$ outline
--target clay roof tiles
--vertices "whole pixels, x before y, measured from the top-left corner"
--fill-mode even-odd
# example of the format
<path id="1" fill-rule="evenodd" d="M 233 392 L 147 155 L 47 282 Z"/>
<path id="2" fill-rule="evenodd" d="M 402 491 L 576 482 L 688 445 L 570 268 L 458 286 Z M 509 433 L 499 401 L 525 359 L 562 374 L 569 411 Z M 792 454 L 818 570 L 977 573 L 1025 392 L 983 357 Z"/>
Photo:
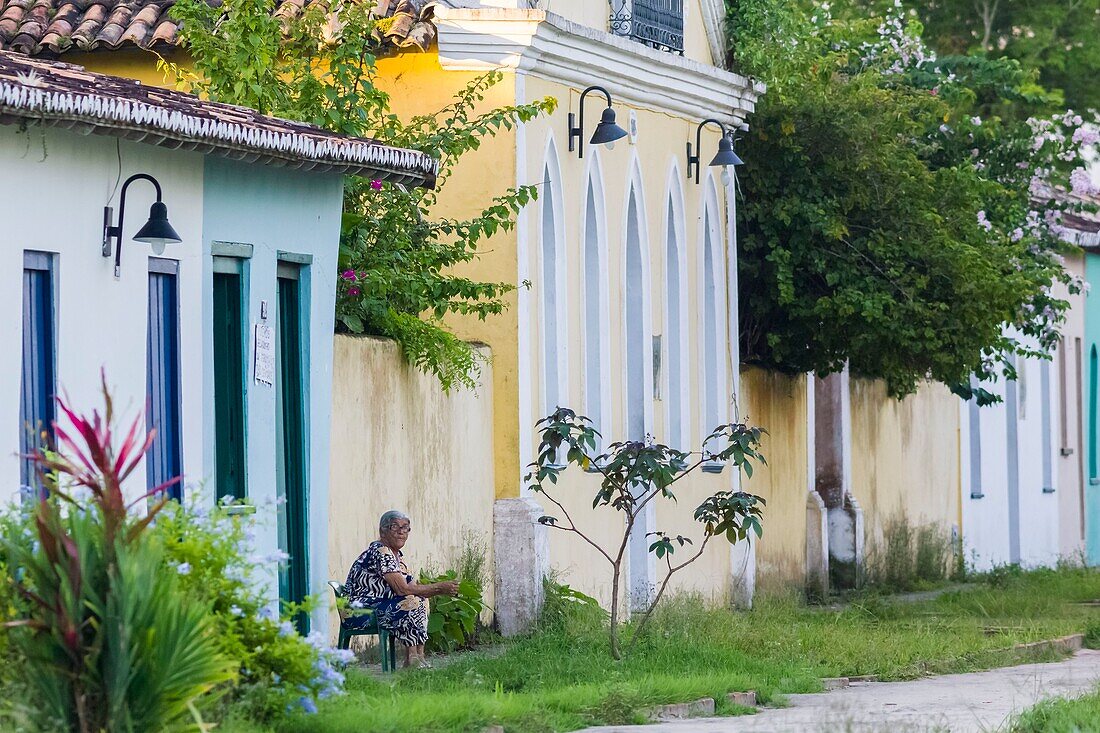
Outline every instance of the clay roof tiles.
<path id="1" fill-rule="evenodd" d="M 170 12 L 175 0 L 0 0 L 0 50 L 11 50 L 31 55 L 56 55 L 71 51 L 117 50 L 123 48 L 161 50 L 176 43 L 179 27 Z M 427 50 L 436 37 L 432 22 L 434 7 L 438 4 L 458 4 L 463 0 L 375 0 L 375 14 L 380 18 L 393 18 L 384 27 L 383 40 L 396 47 Z M 276 14 L 294 16 L 311 0 L 276 0 Z M 220 0 L 207 0 L 219 5 Z"/>

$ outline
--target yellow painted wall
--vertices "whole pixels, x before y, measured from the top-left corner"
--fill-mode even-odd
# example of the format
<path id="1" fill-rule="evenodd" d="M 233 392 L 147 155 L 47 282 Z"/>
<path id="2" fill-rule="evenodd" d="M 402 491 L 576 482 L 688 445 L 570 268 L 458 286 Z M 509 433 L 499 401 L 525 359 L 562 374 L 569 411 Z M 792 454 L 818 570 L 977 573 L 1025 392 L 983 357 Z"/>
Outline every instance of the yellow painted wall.
<path id="1" fill-rule="evenodd" d="M 90 71 L 138 80 L 143 84 L 151 86 L 174 87 L 174 81 L 166 79 L 164 73 L 157 68 L 158 59 L 162 57 L 168 61 L 185 66 L 189 65 L 189 58 L 185 53 L 177 51 L 168 51 L 159 56 L 152 52 L 139 49 L 123 49 L 115 51 L 99 51 L 87 53 L 75 52 L 67 53 L 61 58 L 63 62 L 82 66 Z"/>
<path id="2" fill-rule="evenodd" d="M 937 523 L 946 530 L 960 526 L 959 400 L 943 385 L 923 383 L 916 393 L 900 401 L 888 397 L 883 382 L 853 379 L 850 384 L 852 427 L 852 490 L 864 513 L 866 540 L 869 548 L 881 540 L 884 526 L 893 518 L 906 515 L 911 525 Z"/>
<path id="3" fill-rule="evenodd" d="M 329 503 L 329 576 L 342 582 L 355 558 L 377 537 L 378 518 L 387 510 L 398 509 L 410 515 L 413 529 L 406 551 L 412 569 L 430 567 L 439 570 L 450 567 L 468 532 L 479 538 L 491 554 L 493 524 L 492 395 L 491 370 L 486 373 L 486 384 L 476 392 L 461 389 L 444 395 L 434 378 L 409 367 L 395 342 L 379 338 L 336 335 L 334 348 L 331 467 Z M 486 588 L 488 603 L 492 605 L 492 582 Z"/>
<path id="4" fill-rule="evenodd" d="M 766 498 L 763 537 L 757 541 L 757 586 L 763 591 L 802 587 L 805 579 L 806 505 L 809 486 L 807 444 L 808 431 L 806 377 L 802 375 L 789 376 L 755 367 L 744 367 L 741 373 L 742 402 L 746 423 L 765 428 L 768 432 L 761 444 L 767 466 L 756 469 L 752 478 L 745 483 L 745 490 Z"/>
<path id="5" fill-rule="evenodd" d="M 486 343 L 493 353 L 494 421 L 496 497 L 513 497 L 519 494 L 518 349 L 517 293 L 506 296 L 508 310 L 481 322 L 474 318 L 452 317 L 447 320 L 461 338 Z M 516 154 L 515 131 L 503 130 L 494 138 L 484 140 L 480 148 L 463 156 L 440 192 L 435 216 L 466 218 L 476 215 L 493 199 L 515 184 Z M 416 114 L 430 114 L 443 108 L 470 82 L 480 77 L 477 73 L 442 71 L 436 53 L 406 53 L 378 60 L 377 85 L 391 95 L 393 111 L 407 121 Z M 480 258 L 455 271 L 483 281 L 517 283 L 516 235 L 514 231 L 499 233 L 482 244 Z M 487 92 L 477 111 L 486 111 L 515 103 L 515 77 L 508 74 Z"/>

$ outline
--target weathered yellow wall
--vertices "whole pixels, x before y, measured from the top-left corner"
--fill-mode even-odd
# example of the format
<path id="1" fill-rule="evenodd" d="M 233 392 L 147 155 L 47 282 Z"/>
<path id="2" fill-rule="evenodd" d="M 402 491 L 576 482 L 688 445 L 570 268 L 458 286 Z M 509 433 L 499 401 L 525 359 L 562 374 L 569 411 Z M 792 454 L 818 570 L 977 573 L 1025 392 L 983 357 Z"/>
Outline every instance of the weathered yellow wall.
<path id="1" fill-rule="evenodd" d="M 805 579 L 806 505 L 809 486 L 807 445 L 808 433 L 806 375 L 789 376 L 755 367 L 744 367 L 741 372 L 742 405 L 746 423 L 764 428 L 769 432 L 762 440 L 762 449 L 767 465 L 756 469 L 744 489 L 767 500 L 764 516 L 764 535 L 757 542 L 757 587 L 764 591 L 801 588 Z"/>
<path id="2" fill-rule="evenodd" d="M 915 394 L 899 401 L 887 396 L 884 383 L 853 378 L 850 384 L 852 427 L 852 490 L 864 513 L 865 532 L 868 549 L 881 540 L 885 523 L 904 514 L 912 526 L 935 522 L 947 531 L 960 525 L 959 401 L 944 385 L 923 383 Z"/>
<path id="3" fill-rule="evenodd" d="M 452 317 L 447 320 L 461 338 L 486 343 L 493 353 L 495 470 L 495 496 L 512 497 L 519 495 L 518 361 L 518 336 L 517 293 L 506 295 L 507 310 L 484 321 L 471 317 Z M 435 217 L 469 218 L 476 215 L 494 199 L 516 183 L 516 133 L 502 129 L 496 137 L 483 140 L 479 149 L 463 156 L 439 193 L 439 203 L 434 212 Z M 377 86 L 391 94 L 391 110 L 407 121 L 414 115 L 434 113 L 450 104 L 456 94 L 482 74 L 443 71 L 434 52 L 426 53 L 405 53 L 378 60 Z M 515 231 L 499 233 L 481 244 L 480 257 L 455 272 L 483 281 L 516 283 L 518 268 Z M 476 109 L 478 113 L 515 103 L 515 76 L 506 73 L 502 80 L 487 91 Z"/>
<path id="4" fill-rule="evenodd" d="M 398 509 L 410 515 L 413 529 L 406 551 L 412 568 L 448 568 L 468 532 L 479 538 L 491 554 L 493 497 L 491 378 L 477 391 L 457 390 L 445 395 L 434 378 L 408 366 L 396 343 L 385 339 L 336 335 L 334 349 L 329 547 L 329 577 L 343 581 L 353 561 L 377 535 L 378 518 L 387 510 Z M 485 589 L 492 604 L 492 583 Z"/>

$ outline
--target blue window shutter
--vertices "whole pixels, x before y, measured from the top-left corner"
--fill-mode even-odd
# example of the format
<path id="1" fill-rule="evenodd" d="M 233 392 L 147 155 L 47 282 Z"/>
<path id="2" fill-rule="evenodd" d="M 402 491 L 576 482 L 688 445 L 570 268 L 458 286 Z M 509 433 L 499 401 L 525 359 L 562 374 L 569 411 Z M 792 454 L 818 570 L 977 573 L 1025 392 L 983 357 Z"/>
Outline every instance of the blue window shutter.
<path id="1" fill-rule="evenodd" d="M 147 376 L 147 428 L 156 432 L 147 456 L 147 487 L 151 490 L 179 476 L 182 470 L 181 449 L 179 317 L 178 290 L 178 261 L 150 258 L 148 302 Z M 168 496 L 178 501 L 182 499 L 182 486 L 178 483 L 168 488 Z"/>
<path id="2" fill-rule="evenodd" d="M 34 461 L 27 457 L 39 450 L 53 444 L 53 423 L 56 413 L 54 401 L 56 392 L 54 277 L 54 256 L 47 253 L 27 251 L 24 255 L 23 286 L 23 325 L 20 418 L 21 487 L 24 498 L 43 495 L 45 491 L 38 476 Z"/>

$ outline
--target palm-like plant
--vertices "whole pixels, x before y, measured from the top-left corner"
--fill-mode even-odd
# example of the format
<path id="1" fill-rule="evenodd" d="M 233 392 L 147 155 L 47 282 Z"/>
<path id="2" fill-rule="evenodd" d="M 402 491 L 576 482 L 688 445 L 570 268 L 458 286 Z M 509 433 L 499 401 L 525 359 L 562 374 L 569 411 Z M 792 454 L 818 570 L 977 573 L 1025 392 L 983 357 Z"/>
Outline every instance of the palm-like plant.
<path id="1" fill-rule="evenodd" d="M 133 421 L 116 451 L 113 405 L 104 379 L 105 414 L 94 411 L 90 419 L 75 413 L 63 399 L 58 405 L 71 426 L 55 425 L 59 451 L 33 455 L 49 493 L 32 509 L 34 544 L 12 534 L 1 538 L 14 584 L 24 603 L 16 620 L 13 641 L 31 666 L 28 680 L 44 725 L 84 733 L 173 730 L 202 727 L 197 705 L 200 698 L 232 678 L 234 665 L 219 652 L 204 606 L 181 592 L 176 573 L 168 572 L 163 549 L 146 529 L 166 500 L 159 498 L 142 518 L 129 510 L 160 495 L 170 482 L 127 504 L 121 484 L 137 468 L 154 435 L 143 431 L 141 415 Z"/>

